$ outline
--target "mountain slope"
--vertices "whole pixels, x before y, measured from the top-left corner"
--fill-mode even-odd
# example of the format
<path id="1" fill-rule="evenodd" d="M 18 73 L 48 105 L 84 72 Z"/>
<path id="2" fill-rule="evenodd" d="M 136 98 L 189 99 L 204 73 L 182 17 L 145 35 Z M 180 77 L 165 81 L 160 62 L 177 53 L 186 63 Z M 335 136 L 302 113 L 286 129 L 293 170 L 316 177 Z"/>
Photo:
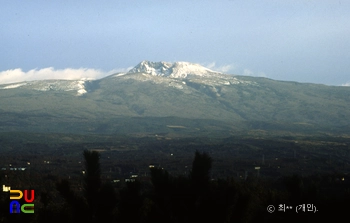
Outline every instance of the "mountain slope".
<path id="1" fill-rule="evenodd" d="M 228 75 L 213 71 L 196 64 L 184 62 L 171 63 L 143 61 L 127 73 L 119 73 L 97 80 L 88 80 L 66 81 L 60 80 L 27 82 L 4 85 L 0 85 L 0 114 L 2 118 L 0 122 L 0 131 L 41 131 L 93 133 L 119 133 L 183 131 L 212 133 L 236 131 L 242 129 L 286 130 L 291 131 L 307 130 L 312 131 L 345 132 L 349 130 L 350 104 L 350 88 L 277 81 L 264 78 L 249 77 Z M 187 129 L 176 129 L 171 126 L 181 126 Z"/>

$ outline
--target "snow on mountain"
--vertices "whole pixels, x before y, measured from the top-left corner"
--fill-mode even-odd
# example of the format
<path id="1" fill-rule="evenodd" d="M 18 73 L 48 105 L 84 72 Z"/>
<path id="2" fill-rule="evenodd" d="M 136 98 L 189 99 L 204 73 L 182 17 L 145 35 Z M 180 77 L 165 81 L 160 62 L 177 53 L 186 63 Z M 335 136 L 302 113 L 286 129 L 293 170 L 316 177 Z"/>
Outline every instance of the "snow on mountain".
<path id="1" fill-rule="evenodd" d="M 33 81 L 20 83 L 12 84 L 8 84 L 2 85 L 0 86 L 0 90 L 3 89 L 9 89 L 18 88 L 27 89 L 31 89 L 39 91 L 48 91 L 52 90 L 57 91 L 76 91 L 78 96 L 85 94 L 87 92 L 85 88 L 85 80 L 40 80 L 38 81 Z"/>
<path id="2" fill-rule="evenodd" d="M 177 62 L 173 63 L 165 62 L 157 62 L 143 61 L 127 73 L 143 73 L 150 74 L 154 76 L 159 76 L 175 78 L 186 78 L 186 77 L 191 75 L 202 76 L 208 76 L 214 74 L 221 74 L 218 72 L 216 72 L 197 64 L 186 62 Z"/>
<path id="3" fill-rule="evenodd" d="M 218 90 L 217 87 L 222 88 L 227 86 L 240 84 L 247 85 L 258 85 L 255 82 L 243 80 L 236 76 L 225 74 L 211 70 L 198 64 L 186 62 L 177 62 L 173 63 L 165 62 L 157 62 L 143 61 L 126 73 L 119 73 L 109 76 L 111 77 L 121 79 L 132 79 L 143 82 L 146 81 L 150 81 L 157 84 L 161 84 L 181 90 L 187 93 L 191 93 L 193 89 L 191 83 L 208 86 L 216 95 Z M 23 89 L 30 89 L 40 91 L 75 91 L 77 96 L 80 96 L 87 93 L 86 86 L 86 82 L 89 79 L 81 79 L 79 80 L 43 80 L 6 84 L 0 85 L 0 89 L 12 89 L 16 88 Z"/>
<path id="4" fill-rule="evenodd" d="M 173 63 L 165 62 L 157 62 L 143 61 L 136 66 L 127 73 L 122 75 L 115 75 L 118 76 L 122 76 L 125 78 L 132 78 L 139 81 L 147 81 L 149 80 L 155 83 L 169 83 L 168 86 L 174 87 L 180 89 L 184 89 L 187 81 L 195 83 L 207 85 L 212 86 L 224 86 L 240 84 L 250 85 L 251 84 L 256 85 L 255 82 L 241 80 L 235 76 L 225 74 L 211 70 L 198 64 L 191 63 L 187 62 L 177 62 Z M 135 75 L 140 73 L 143 75 Z"/>
<path id="5" fill-rule="evenodd" d="M 19 83 L 17 84 L 9 84 L 2 87 L 0 87 L 0 89 L 8 89 L 17 88 L 27 84 L 28 83 Z"/>

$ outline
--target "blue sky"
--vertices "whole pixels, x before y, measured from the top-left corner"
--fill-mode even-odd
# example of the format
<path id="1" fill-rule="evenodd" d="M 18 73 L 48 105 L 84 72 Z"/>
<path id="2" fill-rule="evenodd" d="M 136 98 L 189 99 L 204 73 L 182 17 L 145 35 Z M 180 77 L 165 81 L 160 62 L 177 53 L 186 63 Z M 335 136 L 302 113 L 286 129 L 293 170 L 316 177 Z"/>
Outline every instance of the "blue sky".
<path id="1" fill-rule="evenodd" d="M 124 71 L 136 65 L 143 60 L 172 62 L 183 61 L 198 63 L 213 69 L 239 75 L 263 76 L 271 79 L 326 84 L 331 85 L 350 85 L 350 1 L 340 0 L 267 0 L 185 1 L 179 0 L 145 1 L 112 1 L 104 0 L 96 1 L 58 0 L 54 1 L 34 0 L 28 1 L 12 0 L 0 2 L 0 84 L 25 80 L 49 78 L 61 78 L 68 79 L 85 77 L 99 78 L 118 71 Z"/>

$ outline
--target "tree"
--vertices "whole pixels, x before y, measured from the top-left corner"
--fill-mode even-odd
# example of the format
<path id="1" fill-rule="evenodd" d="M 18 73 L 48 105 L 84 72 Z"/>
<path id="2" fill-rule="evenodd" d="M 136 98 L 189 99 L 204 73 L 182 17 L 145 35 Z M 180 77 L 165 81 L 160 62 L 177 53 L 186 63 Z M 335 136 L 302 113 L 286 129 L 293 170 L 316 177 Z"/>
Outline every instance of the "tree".
<path id="1" fill-rule="evenodd" d="M 85 196 L 89 207 L 90 213 L 92 216 L 94 218 L 99 198 L 99 192 L 101 185 L 101 172 L 99 160 L 100 156 L 98 152 L 94 151 L 85 150 L 83 153 L 85 160 L 85 165 L 86 171 L 84 180 L 85 182 L 84 186 L 85 192 Z"/>
<path id="2" fill-rule="evenodd" d="M 99 194 L 99 202 L 97 206 L 96 215 L 98 219 L 99 220 L 95 222 L 111 222 L 115 220 L 118 212 L 117 203 L 118 205 L 118 200 L 116 192 L 114 189 L 113 185 L 110 183 L 103 183 L 101 187 Z"/>
<path id="3" fill-rule="evenodd" d="M 84 179 L 84 197 L 76 195 L 70 188 L 70 184 L 68 180 L 64 180 L 56 184 L 56 188 L 65 199 L 69 206 L 65 213 L 70 213 L 69 219 L 74 222 L 80 221 L 83 222 L 110 222 L 116 219 L 115 218 L 117 213 L 117 204 L 118 202 L 117 195 L 113 187 L 110 183 L 106 183 L 102 184 L 101 179 L 101 172 L 99 160 L 100 156 L 98 152 L 85 150 L 83 153 L 85 161 L 85 170 L 86 168 Z"/>
<path id="4" fill-rule="evenodd" d="M 79 221 L 83 222 L 87 222 L 89 218 L 90 217 L 86 214 L 87 212 L 87 207 L 86 203 L 82 197 L 77 195 L 71 188 L 70 182 L 68 180 L 64 179 L 56 183 L 56 188 L 57 190 L 65 200 L 68 205 L 63 207 L 59 216 L 60 220 L 58 221 L 75 222 Z M 56 221 L 58 220 L 56 217 L 54 212 L 51 212 L 51 216 L 46 215 L 46 216 L 41 213 L 39 220 L 42 222 L 47 222 L 48 219 L 50 219 L 49 221 L 55 220 Z M 55 219 L 52 218 L 54 217 Z"/>
<path id="5" fill-rule="evenodd" d="M 212 214 L 211 211 L 213 207 L 213 202 L 209 186 L 210 182 L 210 170 L 212 166 L 212 160 L 210 156 L 204 152 L 205 153 L 199 153 L 197 150 L 195 153 L 195 157 L 192 164 L 192 170 L 190 173 L 190 177 L 192 184 L 192 191 L 193 197 L 192 210 L 193 210 L 189 217 L 190 217 L 190 221 L 200 222 L 203 221 L 211 221 Z"/>
<path id="6" fill-rule="evenodd" d="M 170 222 L 171 210 L 171 195 L 173 191 L 171 189 L 171 182 L 169 174 L 165 169 L 154 167 L 156 168 L 150 168 L 151 174 L 151 180 L 154 187 L 154 199 L 157 211 L 157 221 L 164 222 Z M 152 220 L 155 221 L 155 219 Z"/>
<path id="7" fill-rule="evenodd" d="M 152 168 L 150 169 L 151 173 L 151 180 L 155 190 L 156 196 L 164 197 L 165 194 L 169 192 L 170 186 L 170 182 L 169 175 L 167 171 L 156 167 L 157 168 Z"/>
<path id="8" fill-rule="evenodd" d="M 202 189 L 206 188 L 209 184 L 210 176 L 210 170 L 212 166 L 212 160 L 210 156 L 206 153 L 205 152 L 201 154 L 197 150 L 195 153 L 195 157 L 192 164 L 192 170 L 190 173 L 190 177 L 193 183 L 193 186 L 197 189 Z"/>

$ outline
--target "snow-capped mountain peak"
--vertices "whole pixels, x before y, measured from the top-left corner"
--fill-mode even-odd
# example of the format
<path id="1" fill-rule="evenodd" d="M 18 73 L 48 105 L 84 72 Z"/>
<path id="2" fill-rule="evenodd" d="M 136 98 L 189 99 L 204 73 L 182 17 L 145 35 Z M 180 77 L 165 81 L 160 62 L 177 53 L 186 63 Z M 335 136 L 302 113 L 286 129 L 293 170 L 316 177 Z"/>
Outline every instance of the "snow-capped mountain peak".
<path id="1" fill-rule="evenodd" d="M 155 76 L 161 76 L 175 78 L 185 78 L 190 75 L 201 76 L 208 76 L 215 73 L 219 75 L 219 72 L 216 72 L 197 64 L 186 62 L 177 62 L 173 63 L 165 62 L 157 62 L 143 61 L 140 63 L 128 72 L 129 73 L 144 73 L 149 74 Z"/>
<path id="2" fill-rule="evenodd" d="M 157 62 L 143 61 L 136 66 L 127 73 L 119 74 L 113 76 L 120 77 L 128 79 L 131 78 L 140 81 L 151 81 L 158 84 L 165 84 L 172 87 L 186 91 L 186 90 L 191 88 L 185 85 L 188 83 L 194 83 L 211 87 L 215 93 L 215 94 L 219 95 L 216 91 L 216 87 L 228 86 L 230 85 L 243 84 L 250 85 L 255 83 L 248 81 L 242 80 L 235 76 L 231 75 L 225 74 L 211 70 L 198 64 L 186 62 L 176 62 L 172 63 L 166 62 Z"/>

